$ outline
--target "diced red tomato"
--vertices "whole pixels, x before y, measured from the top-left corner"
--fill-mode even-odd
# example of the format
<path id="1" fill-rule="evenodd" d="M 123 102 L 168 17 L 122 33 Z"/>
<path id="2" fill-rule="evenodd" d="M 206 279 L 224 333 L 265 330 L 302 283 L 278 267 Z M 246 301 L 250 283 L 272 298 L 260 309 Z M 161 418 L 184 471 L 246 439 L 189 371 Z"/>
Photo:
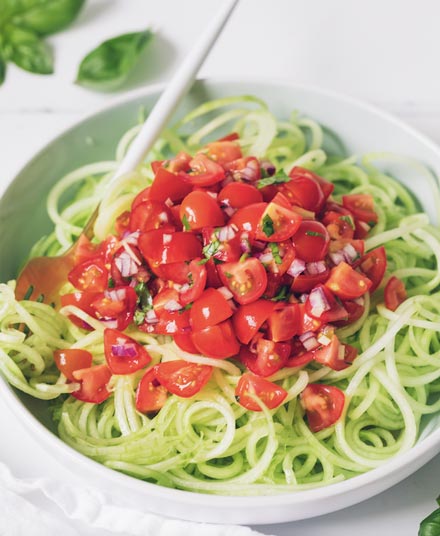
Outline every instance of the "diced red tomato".
<path id="1" fill-rule="evenodd" d="M 135 340 L 121 332 L 116 330 L 108 328 L 104 330 L 104 350 L 107 363 L 110 369 L 113 374 L 122 375 L 130 374 L 147 366 L 151 362 L 151 357 L 145 348 Z"/>
<path id="2" fill-rule="evenodd" d="M 254 397 L 258 398 L 265 405 L 270 409 L 274 409 L 282 404 L 288 394 L 283 388 L 274 383 L 250 373 L 244 373 L 241 377 L 237 385 L 235 393 L 240 405 L 252 411 L 262 411 L 262 409 Z"/>
<path id="3" fill-rule="evenodd" d="M 74 249 L 74 256 L 73 260 L 75 265 L 81 264 L 83 262 L 97 256 L 97 246 L 90 241 L 84 234 L 81 234 L 75 244 Z"/>
<path id="4" fill-rule="evenodd" d="M 267 277 L 266 272 L 262 264 L 255 258 L 249 258 L 241 262 L 220 264 L 218 268 L 219 275 L 222 281 L 229 289 L 233 294 L 236 301 L 242 305 L 247 304 L 256 300 L 262 296 L 266 288 L 267 282 Z"/>
<path id="5" fill-rule="evenodd" d="M 313 289 L 316 285 L 323 283 L 329 278 L 330 271 L 327 267 L 326 270 L 322 272 L 315 274 L 304 273 L 295 277 L 291 286 L 291 291 L 298 293 L 306 293 Z"/>
<path id="6" fill-rule="evenodd" d="M 356 301 L 347 300 L 342 302 L 342 305 L 346 311 L 348 316 L 344 319 L 341 319 L 336 321 L 332 321 L 333 324 L 338 327 L 342 327 L 353 324 L 355 322 L 361 317 L 364 312 L 365 308 L 363 304 Z M 358 300 L 361 301 L 362 299 Z"/>
<path id="7" fill-rule="evenodd" d="M 74 380 L 80 382 L 80 389 L 72 393 L 72 396 L 84 402 L 99 404 L 105 401 L 110 395 L 107 387 L 112 375 L 110 370 L 107 365 L 103 364 L 73 371 L 72 374 Z"/>
<path id="8" fill-rule="evenodd" d="M 345 319 L 348 317 L 348 313 L 341 302 L 337 300 L 330 290 L 326 286 L 319 284 L 311 291 L 305 303 L 305 312 L 311 317 L 319 319 L 322 322 L 332 322 Z"/>
<path id="9" fill-rule="evenodd" d="M 350 364 L 345 361 L 345 348 L 341 344 L 337 336 L 333 334 L 331 337 L 331 341 L 328 345 L 323 345 L 312 351 L 313 357 L 317 362 L 333 369 L 334 370 L 342 370 L 348 367 Z"/>
<path id="10" fill-rule="evenodd" d="M 157 380 L 171 393 L 184 398 L 188 398 L 193 396 L 199 392 L 208 382 L 212 374 L 212 367 L 207 365 L 192 363 L 182 360 L 163 362 L 155 366 L 155 372 Z"/>
<path id="11" fill-rule="evenodd" d="M 308 423 L 312 432 L 317 432 L 335 424 L 341 416 L 344 408 L 345 400 L 345 396 L 343 392 L 335 386 L 319 384 L 309 384 L 301 394 L 301 403 L 306 411 Z"/>
<path id="12" fill-rule="evenodd" d="M 191 185 L 184 181 L 181 176 L 168 170 L 163 167 L 159 167 L 149 191 L 149 199 L 154 201 L 165 202 L 168 198 L 173 202 L 180 202 L 192 189 Z"/>
<path id="13" fill-rule="evenodd" d="M 131 207 L 132 211 L 133 210 L 140 204 L 149 200 L 150 200 L 150 194 L 151 188 L 149 185 L 148 187 L 140 191 L 136 196 L 132 202 Z M 155 169 L 153 171 L 156 173 Z"/>
<path id="14" fill-rule="evenodd" d="M 342 262 L 331 269 L 329 278 L 325 283 L 326 287 L 343 300 L 350 300 L 358 298 L 362 296 L 370 289 L 372 282 L 366 277 L 352 268 L 349 264 Z"/>
<path id="15" fill-rule="evenodd" d="M 236 141 L 230 140 L 221 140 L 223 141 L 218 141 L 207 144 L 205 148 L 200 153 L 205 154 L 211 159 L 222 166 L 226 165 L 232 161 L 242 158 L 242 154 L 240 146 Z"/>
<path id="16" fill-rule="evenodd" d="M 180 172 L 179 175 L 186 183 L 192 186 L 211 186 L 223 180 L 225 176 L 225 172 L 223 167 L 207 156 L 199 153 L 190 162 L 190 171 L 186 172 Z"/>
<path id="17" fill-rule="evenodd" d="M 182 310 L 176 311 L 170 311 L 164 310 L 160 315 L 157 323 L 150 325 L 144 324 L 138 327 L 143 331 L 150 333 L 165 335 L 169 335 L 184 334 L 190 332 L 190 323 L 189 310 Z"/>
<path id="18" fill-rule="evenodd" d="M 147 232 L 155 229 L 166 228 L 171 230 L 175 230 L 172 224 L 172 218 L 169 210 L 163 202 L 148 200 L 139 204 L 132 210 L 129 223 L 130 231 L 134 232 L 135 231 Z"/>
<path id="19" fill-rule="evenodd" d="M 202 251 L 202 245 L 195 234 L 184 232 L 177 232 L 171 233 L 167 231 L 158 229 L 141 234 L 138 241 L 139 248 L 144 258 L 154 265 L 182 262 L 183 261 L 189 261 L 197 257 L 201 257 Z"/>
<path id="20" fill-rule="evenodd" d="M 193 304 L 190 310 L 190 322 L 193 330 L 195 331 L 204 329 L 204 328 L 218 324 L 223 321 L 232 316 L 233 312 L 231 306 L 221 292 L 212 288 L 207 288 Z"/>
<path id="21" fill-rule="evenodd" d="M 299 335 L 311 331 L 315 331 L 319 330 L 323 323 L 320 319 L 315 318 L 308 315 L 306 311 L 304 302 L 297 305 L 299 305 L 302 321 L 301 325 L 301 329 Z"/>
<path id="22" fill-rule="evenodd" d="M 164 311 L 169 310 L 173 310 L 174 306 L 182 308 L 182 305 L 179 300 L 180 297 L 178 292 L 175 288 L 171 287 L 164 287 L 157 292 L 154 297 L 152 301 L 154 310 L 157 316 L 160 316 Z"/>
<path id="23" fill-rule="evenodd" d="M 355 225 L 354 220 L 351 214 L 343 214 L 336 211 L 330 210 L 325 212 L 323 217 L 322 222 L 326 227 L 329 234 L 330 238 L 335 240 L 348 238 L 349 239 L 353 239 L 355 230 Z"/>
<path id="24" fill-rule="evenodd" d="M 303 168 L 295 167 L 290 171 L 289 176 L 292 180 L 281 185 L 280 190 L 287 197 L 291 203 L 299 206 L 307 210 L 317 213 L 321 212 L 326 200 L 321 184 L 316 175 L 312 172 Z"/>
<path id="25" fill-rule="evenodd" d="M 281 276 L 287 272 L 295 257 L 295 250 L 290 240 L 277 243 L 269 243 L 262 253 L 260 260 L 267 270 L 270 272 Z M 265 260 L 266 256 L 270 258 L 270 260 Z"/>
<path id="26" fill-rule="evenodd" d="M 240 342 L 247 345 L 263 324 L 269 317 L 272 312 L 276 307 L 276 303 L 268 300 L 260 299 L 246 305 L 240 305 L 235 312 L 232 319 L 235 334 Z"/>
<path id="27" fill-rule="evenodd" d="M 183 223 L 185 230 L 199 230 L 205 227 L 211 227 L 222 226 L 224 223 L 224 216 L 222 211 L 216 200 L 206 192 L 195 190 L 186 196 L 182 202 L 180 209 L 180 218 Z"/>
<path id="28" fill-rule="evenodd" d="M 74 267 L 68 274 L 68 279 L 74 287 L 80 290 L 94 292 L 99 292 L 104 291 L 107 287 L 109 274 L 104 262 L 104 261 L 99 258 L 91 258 Z"/>
<path id="29" fill-rule="evenodd" d="M 136 392 L 136 408 L 139 412 L 144 413 L 157 412 L 163 407 L 167 400 L 168 392 L 166 388 L 157 380 L 155 367 L 150 367 L 146 372 L 138 384 Z"/>
<path id="30" fill-rule="evenodd" d="M 380 246 L 380 247 L 370 251 L 361 258 L 359 262 L 359 266 L 363 273 L 371 280 L 372 284 L 370 288 L 370 293 L 374 292 L 378 288 L 384 277 L 387 265 L 386 252 L 384 246 Z"/>
<path id="31" fill-rule="evenodd" d="M 195 346 L 202 355 L 215 358 L 227 358 L 238 354 L 240 347 L 239 343 L 236 338 L 232 328 L 231 320 L 225 320 L 219 324 L 207 327 L 201 330 L 192 332 L 192 340 Z"/>
<path id="32" fill-rule="evenodd" d="M 54 351 L 54 361 L 59 371 L 70 381 L 75 381 L 73 374 L 77 370 L 90 368 L 92 365 L 92 355 L 88 350 L 72 348 L 68 349 L 58 350 Z"/>
<path id="33" fill-rule="evenodd" d="M 355 218 L 370 225 L 374 225 L 378 220 L 378 216 L 374 208 L 374 200 L 372 196 L 368 194 L 351 194 L 342 196 L 343 206 L 351 212 Z"/>
<path id="34" fill-rule="evenodd" d="M 301 331 L 302 321 L 302 316 L 299 304 L 292 303 L 294 304 L 287 304 L 279 306 L 270 314 L 268 321 L 270 338 L 276 342 L 289 340 Z"/>
<path id="35" fill-rule="evenodd" d="M 199 352 L 192 341 L 191 333 L 177 333 L 173 335 L 174 341 L 178 347 L 182 350 L 191 354 L 198 354 Z"/>
<path id="36" fill-rule="evenodd" d="M 100 319 L 107 320 L 115 320 L 115 327 L 119 330 L 124 330 L 132 321 L 137 301 L 137 295 L 135 291 L 132 287 L 124 286 L 107 290 L 91 302 L 90 306 L 95 312 L 95 316 Z"/>
<path id="37" fill-rule="evenodd" d="M 251 242 L 254 240 L 257 227 L 267 206 L 267 203 L 255 203 L 237 210 L 232 216 L 228 224 L 234 225 L 241 231 L 248 233 Z M 267 236 L 265 240 L 269 240 Z"/>
<path id="38" fill-rule="evenodd" d="M 294 242 L 297 257 L 307 262 L 311 262 L 320 261 L 324 259 L 329 249 L 330 237 L 326 228 L 323 224 L 317 221 L 307 220 L 301 222 L 298 229 L 292 238 L 293 244 Z"/>
<path id="39" fill-rule="evenodd" d="M 386 307 L 394 312 L 400 304 L 404 302 L 407 298 L 407 293 L 404 284 L 401 280 L 394 276 L 392 276 L 388 281 L 385 287 L 384 292 L 384 298 Z"/>
<path id="40" fill-rule="evenodd" d="M 256 187 L 251 184 L 237 182 L 233 182 L 226 185 L 220 192 L 218 196 L 218 201 L 223 207 L 242 208 L 255 203 L 259 203 L 263 201 L 263 197 L 260 191 Z"/>
<path id="41" fill-rule="evenodd" d="M 257 226 L 256 233 L 256 238 L 259 240 L 271 242 L 281 242 L 286 240 L 293 236 L 298 230 L 302 219 L 300 215 L 293 211 L 275 203 L 272 201 L 267 206 Z"/>
<path id="42" fill-rule="evenodd" d="M 183 171 L 188 171 L 190 168 L 190 163 L 192 159 L 191 155 L 185 152 L 181 151 L 174 157 L 164 162 L 163 164 L 165 168 L 173 173 L 177 173 Z"/>
<path id="43" fill-rule="evenodd" d="M 205 255 L 209 258 L 213 257 L 216 261 L 227 262 L 235 262 L 239 260 L 243 253 L 241 246 L 241 241 L 245 239 L 237 232 L 234 227 L 229 224 L 227 226 L 215 229 L 212 227 L 205 227 L 202 232 Z"/>
<path id="44" fill-rule="evenodd" d="M 186 283 L 188 288 L 180 291 L 180 301 L 183 305 L 187 305 L 200 297 L 205 288 L 207 280 L 207 270 L 204 264 L 200 264 L 201 260 L 200 258 L 196 258 L 189 263 Z"/>
<path id="45" fill-rule="evenodd" d="M 89 315 L 95 318 L 95 310 L 92 308 L 91 303 L 101 296 L 101 293 L 89 292 L 85 291 L 83 292 L 77 291 L 77 292 L 66 294 L 61 296 L 61 303 L 62 307 L 71 305 L 77 307 Z M 73 315 L 69 315 L 69 319 L 77 326 L 84 329 L 90 330 L 93 328 L 81 319 Z"/>
<path id="46" fill-rule="evenodd" d="M 256 353 L 251 352 L 248 347 L 242 346 L 240 353 L 240 360 L 250 371 L 259 376 L 266 377 L 273 374 L 285 366 L 290 355 L 291 345 L 283 342 L 276 342 L 260 337 L 256 346 Z"/>
<path id="47" fill-rule="evenodd" d="M 251 156 L 247 157 L 243 157 L 228 163 L 225 165 L 225 169 L 228 170 L 230 174 L 235 181 L 239 181 L 254 182 L 260 179 L 261 175 L 260 163 L 257 158 Z"/>

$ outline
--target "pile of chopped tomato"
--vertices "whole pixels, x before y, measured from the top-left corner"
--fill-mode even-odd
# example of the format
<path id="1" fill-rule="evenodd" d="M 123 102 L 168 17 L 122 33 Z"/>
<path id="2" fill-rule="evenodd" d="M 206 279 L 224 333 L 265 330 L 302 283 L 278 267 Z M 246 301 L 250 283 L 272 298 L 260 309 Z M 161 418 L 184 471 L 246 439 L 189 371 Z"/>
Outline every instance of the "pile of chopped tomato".
<path id="1" fill-rule="evenodd" d="M 67 377 L 82 384 L 74 395 L 83 400 L 99 402 L 109 395 L 106 386 L 111 374 L 129 374 L 146 367 L 151 361 L 142 346 L 122 333 L 132 323 L 146 333 L 172 336 L 178 347 L 187 352 L 219 359 L 237 358 L 246 369 L 238 384 L 236 392 L 240 405 L 259 412 L 258 397 L 269 409 L 279 406 L 287 395 L 286 391 L 266 378 L 285 367 L 300 367 L 314 361 L 338 371 L 348 367 L 356 357 L 356 349 L 339 341 L 335 330 L 360 318 L 364 311 L 364 295 L 375 290 L 382 282 L 387 265 L 385 249 L 380 247 L 365 254 L 364 239 L 377 219 L 372 196 L 365 194 L 343 195 L 341 204 L 332 199 L 333 185 L 309 170 L 297 166 L 287 175 L 268 162 L 243 156 L 236 135 L 209 144 L 194 156 L 181 152 L 173 159 L 152 164 L 155 175 L 154 182 L 135 197 L 130 210 L 120 215 L 115 224 L 115 233 L 96 247 L 84 241 L 77 250 L 76 265 L 68 276 L 76 292 L 62 296 L 62 305 L 74 305 L 105 324 L 105 353 L 108 365 L 93 366 L 82 357 L 79 370 L 68 369 Z M 137 409 L 144 412 L 157 411 L 162 407 L 169 392 L 182 396 L 194 396 L 211 377 L 212 367 L 178 361 L 149 367 L 138 385 Z M 335 422 L 342 413 L 344 394 L 336 387 L 309 385 L 301 397 L 313 431 Z M 405 287 L 392 280 L 386 290 L 386 305 L 394 309 L 405 297 Z M 72 316 L 72 321 L 86 329 L 92 329 L 78 317 Z"/>

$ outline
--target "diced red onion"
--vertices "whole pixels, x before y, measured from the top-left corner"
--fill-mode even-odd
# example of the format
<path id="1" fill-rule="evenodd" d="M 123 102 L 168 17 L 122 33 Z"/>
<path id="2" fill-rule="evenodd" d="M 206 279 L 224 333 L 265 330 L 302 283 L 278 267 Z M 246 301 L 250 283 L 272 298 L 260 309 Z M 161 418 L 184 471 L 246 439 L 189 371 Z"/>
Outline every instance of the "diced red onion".
<path id="1" fill-rule="evenodd" d="M 340 346 L 338 350 L 338 354 L 337 359 L 340 360 L 344 360 L 345 358 L 345 345 L 340 345 Z"/>
<path id="2" fill-rule="evenodd" d="M 258 251 L 262 251 L 266 248 L 267 244 L 267 243 L 263 241 L 255 240 L 253 243 L 253 245 L 254 249 Z"/>
<path id="3" fill-rule="evenodd" d="M 225 213 L 230 219 L 236 211 L 236 209 L 234 208 L 230 207 L 227 206 L 223 209 Z"/>
<path id="4" fill-rule="evenodd" d="M 308 339 L 303 343 L 304 348 L 308 351 L 310 351 L 315 349 L 320 345 L 315 337 L 312 337 Z"/>
<path id="5" fill-rule="evenodd" d="M 117 329 L 118 325 L 118 321 L 116 319 L 110 318 L 102 318 L 104 319 L 100 319 L 100 322 L 104 324 L 107 328 L 113 329 Z"/>
<path id="6" fill-rule="evenodd" d="M 310 262 L 306 264 L 306 270 L 308 274 L 312 275 L 316 275 L 325 272 L 327 269 L 326 265 L 324 261 L 316 261 L 314 262 Z"/>
<path id="7" fill-rule="evenodd" d="M 331 341 L 331 337 L 330 339 L 325 333 L 320 333 L 317 339 L 319 343 L 325 346 L 329 345 Z"/>
<path id="8" fill-rule="evenodd" d="M 173 205 L 173 201 L 169 198 L 168 197 L 165 201 L 165 205 L 168 207 L 174 206 Z"/>
<path id="9" fill-rule="evenodd" d="M 164 309 L 168 311 L 178 311 L 182 309 L 182 305 L 177 301 L 172 299 L 168 301 L 167 301 L 164 306 Z"/>
<path id="10" fill-rule="evenodd" d="M 309 300 L 311 307 L 311 314 L 315 317 L 321 317 L 322 313 L 331 309 L 331 307 L 321 287 L 316 287 L 309 293 Z"/>
<path id="11" fill-rule="evenodd" d="M 287 274 L 291 276 L 291 277 L 295 277 L 299 275 L 305 271 L 306 265 L 305 261 L 301 259 L 297 258 L 296 257 L 290 266 L 287 271 Z"/>
<path id="12" fill-rule="evenodd" d="M 132 257 L 125 251 L 124 251 L 115 258 L 115 264 L 118 269 L 123 277 L 130 277 L 138 273 L 138 265 L 134 261 Z"/>
<path id="13" fill-rule="evenodd" d="M 126 232 L 123 237 L 123 239 L 121 242 L 122 245 L 127 244 L 136 246 L 140 235 L 140 231 L 137 231 L 133 232 Z"/>
<path id="14" fill-rule="evenodd" d="M 104 293 L 105 297 L 109 299 L 114 302 L 117 302 L 125 300 L 126 296 L 126 292 L 124 288 L 119 288 L 121 289 L 113 289 L 105 290 Z"/>
<path id="15" fill-rule="evenodd" d="M 123 344 L 115 344 L 111 346 L 111 350 L 114 356 L 121 357 L 136 357 L 138 354 L 135 343 L 125 343 Z"/>
<path id="16" fill-rule="evenodd" d="M 149 309 L 151 310 L 148 310 L 145 316 L 145 319 L 146 323 L 151 324 L 155 324 L 159 322 L 159 320 L 154 310 L 153 309 Z"/>
<path id="17" fill-rule="evenodd" d="M 224 297 L 227 300 L 229 300 L 233 298 L 233 295 L 227 287 L 223 286 L 217 289 Z"/>
<path id="18" fill-rule="evenodd" d="M 348 243 L 347 243 L 342 250 L 342 253 L 347 263 L 352 264 L 354 260 L 358 259 L 358 253 L 356 249 L 354 248 L 352 244 Z"/>
<path id="19" fill-rule="evenodd" d="M 299 300 L 301 303 L 305 303 L 306 302 L 308 298 L 308 294 L 306 293 L 304 293 L 299 296 Z"/>
<path id="20" fill-rule="evenodd" d="M 258 162 L 254 161 L 255 160 L 250 160 L 245 168 L 238 170 L 233 170 L 232 175 L 233 179 L 237 181 L 244 181 L 251 182 L 256 181 L 259 177 L 259 171 L 260 171 Z"/>
<path id="21" fill-rule="evenodd" d="M 341 251 L 334 252 L 329 255 L 332 261 L 335 265 L 339 265 L 341 262 L 345 262 L 345 258 L 344 255 L 341 249 Z"/>
<path id="22" fill-rule="evenodd" d="M 240 248 L 243 254 L 244 253 L 249 253 L 251 252 L 251 248 L 248 235 L 247 233 L 242 233 L 240 239 Z"/>
<path id="23" fill-rule="evenodd" d="M 313 331 L 308 331 L 302 334 L 298 337 L 301 343 L 303 343 L 308 339 L 314 337 L 315 335 Z"/>
<path id="24" fill-rule="evenodd" d="M 218 194 L 215 192 L 209 191 L 205 192 L 211 197 L 214 199 L 217 199 Z"/>
<path id="25" fill-rule="evenodd" d="M 365 302 L 365 300 L 363 296 L 360 297 L 353 300 L 356 304 L 357 304 L 361 306 L 364 306 Z"/>
<path id="26" fill-rule="evenodd" d="M 227 185 L 233 182 L 234 182 L 233 175 L 232 177 L 232 172 L 227 172 L 225 179 L 221 182 L 222 189 L 223 188 Z"/>
<path id="27" fill-rule="evenodd" d="M 265 171 L 268 176 L 272 176 L 275 174 L 276 170 L 276 168 L 274 164 L 268 160 L 261 160 L 260 163 L 261 168 Z"/>
<path id="28" fill-rule="evenodd" d="M 218 241 L 223 242 L 230 240 L 234 238 L 236 234 L 236 232 L 231 225 L 228 225 L 221 227 L 217 232 Z"/>
<path id="29" fill-rule="evenodd" d="M 188 283 L 184 283 L 184 284 L 180 286 L 179 291 L 181 293 L 183 293 L 189 290 L 190 289 L 190 285 Z"/>
<path id="30" fill-rule="evenodd" d="M 261 263 L 266 264 L 270 263 L 274 260 L 272 252 L 266 252 L 268 253 L 258 254 L 256 256 L 260 261 Z"/>

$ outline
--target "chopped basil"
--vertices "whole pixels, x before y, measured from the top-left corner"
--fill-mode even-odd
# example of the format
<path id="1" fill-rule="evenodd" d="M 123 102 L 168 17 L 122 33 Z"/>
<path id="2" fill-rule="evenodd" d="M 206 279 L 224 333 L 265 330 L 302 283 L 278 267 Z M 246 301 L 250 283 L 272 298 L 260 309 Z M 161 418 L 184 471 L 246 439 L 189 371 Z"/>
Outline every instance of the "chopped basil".
<path id="1" fill-rule="evenodd" d="M 418 536 L 437 536 L 440 532 L 440 508 L 438 508 L 433 512 L 421 522 L 418 534 Z M 440 505 L 440 497 L 436 500 Z"/>
<path id="2" fill-rule="evenodd" d="M 249 254 L 245 252 L 246 253 L 243 253 L 240 257 L 239 262 L 241 263 L 245 261 L 249 256 Z"/>
<path id="3" fill-rule="evenodd" d="M 188 277 L 189 284 L 192 285 L 194 284 L 194 280 L 192 272 L 189 272 L 187 277 Z"/>
<path id="4" fill-rule="evenodd" d="M 233 275 L 229 272 L 224 272 L 225 277 L 227 277 L 229 279 L 233 277 Z"/>
<path id="5" fill-rule="evenodd" d="M 186 231 L 189 231 L 191 228 L 187 217 L 185 213 L 182 218 L 182 220 L 183 226 Z"/>
<path id="6" fill-rule="evenodd" d="M 274 259 L 276 263 L 276 264 L 280 265 L 283 262 L 281 257 L 279 247 L 277 243 L 272 242 L 268 244 L 270 248 Z"/>
<path id="7" fill-rule="evenodd" d="M 349 224 L 354 230 L 355 226 L 352 217 L 348 215 L 341 215 L 340 218 L 342 220 Z"/>
<path id="8" fill-rule="evenodd" d="M 311 231 L 309 230 L 304 233 L 308 236 L 322 237 L 321 238 L 325 239 L 325 235 L 322 233 L 315 231 Z"/>
<path id="9" fill-rule="evenodd" d="M 273 235 L 275 232 L 274 227 L 274 223 L 271 217 L 270 216 L 266 214 L 263 218 L 262 224 L 262 229 L 265 235 L 269 237 Z"/>
<path id="10" fill-rule="evenodd" d="M 286 301 L 288 298 L 289 288 L 290 287 L 286 285 L 282 287 L 281 288 L 277 295 L 276 295 L 270 300 L 273 301 L 277 302 L 280 301 Z"/>
<path id="11" fill-rule="evenodd" d="M 137 304 L 140 308 L 143 313 L 149 310 L 153 309 L 153 302 L 151 294 L 145 282 L 139 282 L 135 287 L 135 291 L 138 296 Z"/>
<path id="12" fill-rule="evenodd" d="M 108 288 L 114 288 L 116 285 L 114 280 L 111 276 L 108 281 Z"/>
<path id="13" fill-rule="evenodd" d="M 135 324 L 139 326 L 139 325 L 143 324 L 144 320 L 145 320 L 146 312 L 139 309 L 137 309 L 134 314 L 134 320 Z"/>
<path id="14" fill-rule="evenodd" d="M 197 262 L 198 265 L 202 265 L 206 264 L 209 260 L 209 258 L 204 258 Z"/>
<path id="15" fill-rule="evenodd" d="M 261 179 L 257 181 L 256 185 L 258 189 L 261 189 L 267 186 L 289 182 L 291 181 L 291 178 L 285 174 L 281 172 L 272 176 Z"/>
<path id="16" fill-rule="evenodd" d="M 193 305 L 193 302 L 189 303 L 183 307 L 183 308 L 178 311 L 180 315 L 181 314 L 183 313 L 183 312 L 191 309 Z"/>
<path id="17" fill-rule="evenodd" d="M 211 242 L 205 246 L 204 246 L 202 250 L 205 257 L 209 258 L 213 256 L 218 250 L 221 244 L 219 240 L 217 239 L 216 239 Z"/>

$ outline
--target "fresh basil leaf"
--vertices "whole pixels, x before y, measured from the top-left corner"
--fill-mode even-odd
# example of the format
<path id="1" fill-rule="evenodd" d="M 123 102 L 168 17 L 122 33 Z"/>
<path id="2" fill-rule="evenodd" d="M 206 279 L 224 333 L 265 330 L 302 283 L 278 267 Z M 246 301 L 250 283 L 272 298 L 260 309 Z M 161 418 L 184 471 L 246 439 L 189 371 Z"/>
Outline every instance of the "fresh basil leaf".
<path id="1" fill-rule="evenodd" d="M 33 73 L 44 74 L 53 74 L 53 57 L 50 47 L 33 32 L 9 25 L 5 30 L 5 34 L 9 47 L 9 59 L 23 69 Z"/>
<path id="2" fill-rule="evenodd" d="M 77 77 L 77 83 L 90 88 L 103 91 L 110 90 L 119 87 L 126 80 L 139 58 L 146 45 L 150 42 L 153 35 L 151 31 L 147 30 L 142 32 L 129 33 L 115 37 L 104 42 L 88 54 L 82 61 L 80 65 Z"/>
<path id="3" fill-rule="evenodd" d="M 256 184 L 257 188 L 261 189 L 267 186 L 284 183 L 291 181 L 291 178 L 284 174 L 277 174 L 272 176 L 258 180 Z"/>
<path id="4" fill-rule="evenodd" d="M 418 534 L 418 536 L 440 536 L 440 508 L 438 508 L 421 522 Z"/>
<path id="5" fill-rule="evenodd" d="M 33 31 L 42 36 L 57 32 L 67 26 L 75 19 L 86 0 L 11 0 L 7 0 L 7 3 L 13 3 L 10 12 L 9 21 L 16 26 Z"/>

